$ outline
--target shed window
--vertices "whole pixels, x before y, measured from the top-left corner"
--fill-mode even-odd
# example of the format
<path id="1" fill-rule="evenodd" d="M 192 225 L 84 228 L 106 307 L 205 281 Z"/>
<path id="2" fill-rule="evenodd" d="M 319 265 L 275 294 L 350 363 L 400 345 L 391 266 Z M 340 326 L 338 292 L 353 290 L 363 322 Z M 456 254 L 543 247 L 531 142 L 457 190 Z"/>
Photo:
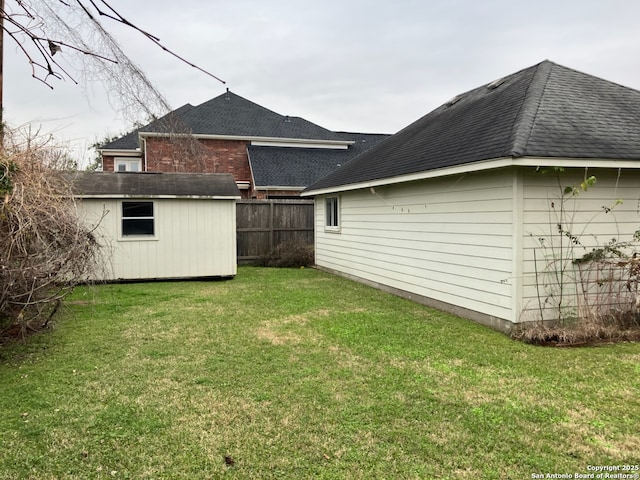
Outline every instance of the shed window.
<path id="1" fill-rule="evenodd" d="M 328 197 L 325 201 L 325 225 L 328 229 L 332 229 L 334 230 L 339 228 L 339 201 L 338 197 Z"/>
<path id="2" fill-rule="evenodd" d="M 152 201 L 122 201 L 122 236 L 143 235 L 148 235 L 153 236 L 155 232 L 154 229 L 154 205 Z"/>

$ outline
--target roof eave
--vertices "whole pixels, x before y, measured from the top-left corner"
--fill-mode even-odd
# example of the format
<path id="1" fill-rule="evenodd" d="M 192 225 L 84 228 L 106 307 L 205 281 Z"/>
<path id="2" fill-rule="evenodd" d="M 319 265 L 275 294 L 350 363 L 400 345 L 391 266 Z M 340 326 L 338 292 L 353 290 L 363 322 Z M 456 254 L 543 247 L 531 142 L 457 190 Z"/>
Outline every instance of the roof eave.
<path id="1" fill-rule="evenodd" d="M 103 155 L 122 156 L 129 156 L 133 157 L 135 156 L 139 156 L 143 153 L 139 147 L 134 149 L 96 149 L 99 153 Z"/>
<path id="2" fill-rule="evenodd" d="M 240 200 L 242 196 L 212 195 L 178 195 L 134 194 L 136 193 L 128 194 L 85 194 L 79 193 L 74 195 L 75 198 L 86 199 L 126 199 L 130 198 L 143 199 L 182 199 L 205 200 Z"/>
<path id="3" fill-rule="evenodd" d="M 253 142 L 267 142 L 271 144 L 285 143 L 294 144 L 327 145 L 346 146 L 354 144 L 354 141 L 335 140 L 323 139 L 316 139 L 277 137 L 245 136 L 209 134 L 185 134 L 183 133 L 169 134 L 161 132 L 139 132 L 139 138 L 152 137 L 158 138 L 174 136 L 181 137 L 187 137 L 191 136 L 198 139 L 246 141 Z"/>
<path id="4" fill-rule="evenodd" d="M 640 169 L 640 159 L 594 159 L 551 157 L 504 157 L 499 158 L 414 173 L 356 183 L 316 189 L 302 192 L 301 196 L 306 197 L 336 193 L 386 185 L 395 184 L 461 174 L 484 171 L 494 169 L 517 166 L 528 167 L 601 168 L 609 168 Z"/>
<path id="5" fill-rule="evenodd" d="M 282 186 L 274 185 L 276 186 L 270 185 L 264 186 L 256 185 L 254 190 L 269 191 L 285 190 L 290 191 L 301 191 L 305 189 L 307 187 L 301 186 Z"/>

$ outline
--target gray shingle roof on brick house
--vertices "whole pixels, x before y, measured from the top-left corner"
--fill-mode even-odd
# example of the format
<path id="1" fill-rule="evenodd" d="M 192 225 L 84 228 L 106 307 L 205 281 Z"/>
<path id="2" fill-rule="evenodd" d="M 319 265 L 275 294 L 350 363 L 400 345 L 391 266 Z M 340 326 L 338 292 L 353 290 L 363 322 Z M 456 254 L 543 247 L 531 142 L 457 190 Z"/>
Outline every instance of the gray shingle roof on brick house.
<path id="1" fill-rule="evenodd" d="M 340 187 L 499 158 L 543 157 L 573 159 L 640 159 L 640 92 L 548 61 L 543 62 L 460 95 L 431 112 L 309 187 L 307 192 Z"/>
<path id="2" fill-rule="evenodd" d="M 170 127 L 168 125 L 182 125 L 181 129 L 184 129 L 183 123 L 180 120 L 185 113 L 194 108 L 191 104 L 186 104 L 160 118 L 121 137 L 105 144 L 100 147 L 100 149 L 111 150 L 136 150 L 139 146 L 139 132 L 159 132 Z"/>
<path id="3" fill-rule="evenodd" d="M 240 193 L 232 175 L 219 173 L 168 173 L 78 172 L 70 175 L 68 179 L 71 183 L 76 194 L 80 197 L 112 196 L 133 197 L 157 197 L 161 196 L 192 197 L 240 198 Z"/>
<path id="4" fill-rule="evenodd" d="M 303 188 L 313 183 L 348 162 L 355 157 L 388 137 L 388 135 L 380 134 L 363 134 L 341 132 L 337 134 L 355 143 L 347 149 L 330 149 L 252 146 L 248 146 L 249 159 L 255 184 L 257 188 L 281 186 Z"/>
<path id="5" fill-rule="evenodd" d="M 347 140 L 339 133 L 333 132 L 302 118 L 281 115 L 259 105 L 231 92 L 227 92 L 197 106 L 187 104 L 157 120 L 150 123 L 118 139 L 103 145 L 100 149 L 138 149 L 138 133 L 187 133 L 197 135 L 214 135 L 238 137 L 253 137 L 342 141 Z"/>
<path id="6" fill-rule="evenodd" d="M 249 145 L 247 149 L 256 187 L 280 186 L 300 190 L 321 178 L 387 137 L 389 135 L 340 132 L 333 132 L 301 118 L 281 115 L 228 91 L 198 106 L 187 104 L 157 120 L 101 147 L 105 155 L 126 155 L 128 150 L 140 156 L 139 136 L 162 133 L 188 133 L 202 136 L 227 137 L 233 140 L 248 140 L 260 143 L 274 143 L 274 146 Z M 306 143 L 321 144 L 322 148 L 310 148 Z M 286 148 L 281 144 L 289 144 Z"/>
<path id="7" fill-rule="evenodd" d="M 227 92 L 191 109 L 182 116 L 183 121 L 193 134 L 209 134 L 247 137 L 283 138 L 300 139 L 342 140 L 337 134 L 302 118 L 278 114 L 231 92 Z"/>

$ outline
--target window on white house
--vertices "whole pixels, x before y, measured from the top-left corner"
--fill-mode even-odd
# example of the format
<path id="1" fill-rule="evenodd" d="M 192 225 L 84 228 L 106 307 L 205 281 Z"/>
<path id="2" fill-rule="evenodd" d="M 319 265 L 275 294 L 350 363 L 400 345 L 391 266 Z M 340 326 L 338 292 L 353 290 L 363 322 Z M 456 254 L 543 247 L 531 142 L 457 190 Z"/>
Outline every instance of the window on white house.
<path id="1" fill-rule="evenodd" d="M 119 158 L 115 158 L 114 164 L 114 168 L 116 172 L 137 172 L 141 171 L 141 159 Z"/>
<path id="2" fill-rule="evenodd" d="M 143 235 L 152 237 L 155 233 L 154 203 L 151 201 L 122 201 L 122 236 L 136 236 Z"/>
<path id="3" fill-rule="evenodd" d="M 327 229 L 333 230 L 337 230 L 340 226 L 339 217 L 339 201 L 338 197 L 329 197 L 325 199 L 325 225 Z"/>

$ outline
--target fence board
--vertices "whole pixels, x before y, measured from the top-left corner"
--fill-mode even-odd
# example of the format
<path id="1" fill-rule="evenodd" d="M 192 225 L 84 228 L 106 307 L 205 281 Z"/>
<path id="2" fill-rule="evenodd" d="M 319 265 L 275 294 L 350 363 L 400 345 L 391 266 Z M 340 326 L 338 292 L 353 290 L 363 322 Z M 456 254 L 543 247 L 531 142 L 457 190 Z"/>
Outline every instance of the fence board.
<path id="1" fill-rule="evenodd" d="M 314 244 L 314 202 L 310 200 L 262 200 L 258 201 L 240 200 L 236 206 L 237 240 L 237 257 L 238 263 L 249 263 L 267 254 L 276 246 L 283 243 Z"/>

